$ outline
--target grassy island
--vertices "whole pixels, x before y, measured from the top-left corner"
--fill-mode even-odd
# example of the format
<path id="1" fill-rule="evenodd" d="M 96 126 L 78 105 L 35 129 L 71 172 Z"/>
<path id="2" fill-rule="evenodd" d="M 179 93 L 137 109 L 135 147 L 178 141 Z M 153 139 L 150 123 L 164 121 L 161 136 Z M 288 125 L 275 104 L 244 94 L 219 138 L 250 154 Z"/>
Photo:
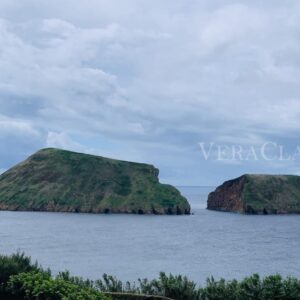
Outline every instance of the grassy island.
<path id="1" fill-rule="evenodd" d="M 190 214 L 190 206 L 188 202 L 174 186 L 160 183 L 158 177 L 159 170 L 151 165 L 117 160 L 91 155 L 51 148 L 47 148 L 39 151 L 4 173 L 0 177 L 0 210 L 42 211 L 65 212 L 104 213 L 166 214 Z"/>
<path id="2" fill-rule="evenodd" d="M 214 210 L 236 212 L 248 214 L 296 214 L 300 213 L 300 176 L 292 175 L 251 175 L 247 174 L 232 180 L 226 181 L 213 192 L 209 194 L 207 205 L 208 209 Z"/>

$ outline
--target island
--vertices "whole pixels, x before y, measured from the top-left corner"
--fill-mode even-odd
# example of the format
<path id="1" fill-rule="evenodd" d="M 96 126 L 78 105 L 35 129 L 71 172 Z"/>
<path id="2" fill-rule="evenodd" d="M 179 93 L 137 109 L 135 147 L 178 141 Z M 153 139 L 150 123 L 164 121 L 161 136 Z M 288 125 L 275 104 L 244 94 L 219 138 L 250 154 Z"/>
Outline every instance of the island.
<path id="1" fill-rule="evenodd" d="M 160 183 L 158 178 L 159 170 L 152 165 L 141 163 L 129 162 L 53 148 L 45 148 L 32 155 L 24 161 L 11 168 L 0 176 L 0 210 L 25 211 L 72 212 L 93 213 L 122 213 L 145 214 L 168 214 L 173 215 L 190 214 L 190 206 L 186 198 L 184 198 L 176 188 L 170 185 Z"/>
<path id="2" fill-rule="evenodd" d="M 244 214 L 300 214 L 300 176 L 292 175 L 254 175 L 246 174 L 235 179 L 224 182 L 221 186 L 217 187 L 215 191 L 209 194 L 207 204 L 207 209 L 212 210 L 232 212 L 236 212 Z"/>

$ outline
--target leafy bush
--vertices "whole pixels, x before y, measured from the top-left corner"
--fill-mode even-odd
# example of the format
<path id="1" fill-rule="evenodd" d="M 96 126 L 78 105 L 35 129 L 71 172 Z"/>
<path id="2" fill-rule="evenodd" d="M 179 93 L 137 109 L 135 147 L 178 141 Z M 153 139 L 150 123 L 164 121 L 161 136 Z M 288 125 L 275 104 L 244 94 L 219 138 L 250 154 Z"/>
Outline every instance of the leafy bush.
<path id="1" fill-rule="evenodd" d="M 206 287 L 200 289 L 201 300 L 216 300 L 220 299 L 239 300 L 273 300 L 277 299 L 284 300 L 300 300 L 300 280 L 290 277 L 284 279 L 279 275 L 271 275 L 261 279 L 258 274 L 254 274 L 253 276 L 247 277 L 240 282 L 235 280 L 227 282 L 223 279 L 216 281 L 212 278 L 207 280 Z"/>
<path id="2" fill-rule="evenodd" d="M 63 272 L 59 272 L 57 276 L 55 277 L 58 279 L 64 280 L 84 288 L 94 288 L 94 283 L 93 281 L 88 279 L 84 279 L 81 277 L 75 276 L 71 276 L 69 271 L 65 271 Z"/>
<path id="3" fill-rule="evenodd" d="M 33 299 L 40 300 L 52 299 L 59 300 L 108 300 L 109 298 L 104 295 L 96 290 L 89 288 L 85 288 L 59 278 L 54 279 L 46 273 L 36 272 L 31 272 L 27 273 L 20 273 L 20 274 L 11 276 L 8 282 L 7 287 L 7 291 L 12 295 L 14 300 L 29 300 Z"/>
<path id="4" fill-rule="evenodd" d="M 227 281 L 224 279 L 216 280 L 212 277 L 207 279 L 205 287 L 199 288 L 194 282 L 183 276 L 166 275 L 165 273 L 161 273 L 158 279 L 151 280 L 145 279 L 139 279 L 137 284 L 128 282 L 124 283 L 115 277 L 104 274 L 102 279 L 95 281 L 86 281 L 79 277 L 71 277 L 68 272 L 64 274 L 63 278 L 75 284 L 96 289 L 111 296 L 112 299 L 129 300 L 158 299 L 166 299 L 161 297 L 165 297 L 176 300 L 265 300 L 273 300 L 277 299 L 288 300 L 300 300 L 300 280 L 290 277 L 283 279 L 278 275 L 272 275 L 261 279 L 259 275 L 255 274 L 240 281 L 234 280 Z"/>
<path id="5" fill-rule="evenodd" d="M 15 275 L 19 273 L 25 272 L 38 271 L 42 271 L 42 270 L 38 265 L 37 263 L 33 263 L 31 262 L 31 258 L 24 255 L 24 253 L 17 252 L 16 254 L 13 254 L 9 256 L 4 255 L 0 255 L 0 284 L 5 284 L 8 280 L 11 275 Z"/>
<path id="6" fill-rule="evenodd" d="M 161 272 L 158 279 L 155 279 L 150 281 L 147 279 L 138 279 L 138 286 L 134 283 L 126 282 L 124 285 L 123 282 L 119 280 L 115 277 L 104 274 L 102 279 L 95 281 L 95 287 L 101 291 L 105 292 L 122 293 L 131 293 L 160 296 L 172 298 L 180 300 L 197 299 L 199 298 L 199 291 L 197 288 L 195 283 L 191 281 L 185 276 L 177 275 L 179 276 L 167 275 L 163 272 Z"/>
<path id="7" fill-rule="evenodd" d="M 7 293 L 6 286 L 8 281 L 11 276 L 21 273 L 26 272 L 31 272 L 33 271 L 46 273 L 50 276 L 50 270 L 44 271 L 36 262 L 32 264 L 31 258 L 24 255 L 24 253 L 18 252 L 9 256 L 4 255 L 0 255 L 0 299 L 14 299 Z"/>
<path id="8" fill-rule="evenodd" d="M 168 297 L 178 300 L 199 299 L 199 291 L 196 287 L 196 283 L 190 280 L 185 276 L 180 275 L 176 276 L 171 275 L 167 276 L 164 272 L 161 272 L 159 278 L 151 281 L 145 280 L 139 280 L 140 287 L 140 291 L 143 293 Z"/>
<path id="9" fill-rule="evenodd" d="M 124 283 L 116 278 L 116 277 L 110 275 L 104 274 L 102 278 L 103 279 L 96 280 L 95 284 L 95 288 L 99 289 L 99 290 L 104 292 L 121 293 L 121 292 L 128 293 L 141 293 L 141 291 L 137 286 L 136 288 L 135 283 L 132 284 L 129 282 Z"/>
<path id="10" fill-rule="evenodd" d="M 224 279 L 216 280 L 212 277 L 207 279 L 205 287 L 199 287 L 185 276 L 177 275 L 177 276 L 160 273 L 159 278 L 153 280 L 143 279 L 139 279 L 137 283 L 123 282 L 112 276 L 104 274 L 102 278 L 96 281 L 88 280 L 75 276 L 71 276 L 68 271 L 59 273 L 55 278 L 51 277 L 51 272 L 48 270 L 44 270 L 36 263 L 32 263 L 30 258 L 21 253 L 17 253 L 10 256 L 0 256 L 0 299 L 13 300 L 103 300 L 111 299 L 116 300 L 201 300 L 291 300 L 300 300 L 300 280 L 292 277 L 283 278 L 279 275 L 272 275 L 262 278 L 257 274 L 247 277 L 240 281 L 235 280 L 227 281 Z"/>
<path id="11" fill-rule="evenodd" d="M 239 289 L 239 285 L 237 281 L 235 280 L 226 282 L 224 279 L 218 280 L 220 281 L 215 281 L 213 277 L 210 278 L 206 280 L 206 287 L 202 289 L 199 289 L 199 294 L 198 298 L 193 298 L 191 299 L 216 300 L 224 300 L 222 299 L 234 300 L 239 299 L 238 297 Z"/>

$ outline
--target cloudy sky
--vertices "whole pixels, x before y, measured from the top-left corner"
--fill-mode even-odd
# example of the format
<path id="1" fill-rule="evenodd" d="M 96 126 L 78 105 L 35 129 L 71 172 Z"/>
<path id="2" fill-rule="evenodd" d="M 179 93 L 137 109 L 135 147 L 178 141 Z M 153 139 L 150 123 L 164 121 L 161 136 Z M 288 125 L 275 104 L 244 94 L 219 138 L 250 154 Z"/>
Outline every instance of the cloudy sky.
<path id="1" fill-rule="evenodd" d="M 280 159 L 281 148 L 286 156 L 297 152 L 300 138 L 300 1 L 285 1 L 177 0 L 80 0 L 74 1 L 0 0 L 0 173 L 39 149 L 45 147 L 56 147 L 123 159 L 151 163 L 160 168 L 161 181 L 179 185 L 216 185 L 227 179 L 246 173 L 283 173 L 300 174 L 300 155 L 290 159 Z M 230 155 L 232 147 L 241 150 L 232 160 Z M 268 158 L 262 155 L 263 144 L 267 148 Z"/>

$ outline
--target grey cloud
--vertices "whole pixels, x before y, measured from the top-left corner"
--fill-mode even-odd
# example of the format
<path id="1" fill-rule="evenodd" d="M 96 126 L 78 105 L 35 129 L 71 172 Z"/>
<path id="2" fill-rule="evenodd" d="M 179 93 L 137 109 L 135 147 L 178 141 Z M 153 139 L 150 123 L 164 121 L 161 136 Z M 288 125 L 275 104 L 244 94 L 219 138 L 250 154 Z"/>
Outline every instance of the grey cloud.
<path id="1" fill-rule="evenodd" d="M 0 108 L 1 158 L 8 156 L 7 149 L 15 142 L 24 153 L 41 146 L 51 145 L 83 151 L 87 150 L 101 152 L 97 145 L 87 146 L 82 137 L 86 135 L 92 140 L 102 139 L 115 140 L 123 144 L 128 157 L 151 160 L 166 167 L 166 162 L 173 164 L 167 153 L 174 154 L 175 172 L 165 172 L 170 177 L 180 177 L 184 166 L 200 165 L 201 160 L 196 149 L 198 141 L 237 141 L 256 144 L 271 139 L 279 139 L 283 136 L 297 136 L 300 130 L 299 123 L 300 110 L 299 73 L 299 5 L 297 1 L 288 1 L 289 6 L 279 1 L 266 2 L 256 1 L 177 1 L 137 1 L 133 0 L 115 1 L 71 1 L 42 3 L 34 0 L 16 1 L 2 0 L 0 6 Z M 111 150 L 116 156 L 123 155 L 122 150 Z M 243 170 L 243 166 L 235 166 L 234 173 Z M 204 168 L 199 177 L 210 167 L 203 162 Z M 258 170 L 269 166 L 262 163 Z M 11 153 L 10 161 L 16 160 Z"/>

